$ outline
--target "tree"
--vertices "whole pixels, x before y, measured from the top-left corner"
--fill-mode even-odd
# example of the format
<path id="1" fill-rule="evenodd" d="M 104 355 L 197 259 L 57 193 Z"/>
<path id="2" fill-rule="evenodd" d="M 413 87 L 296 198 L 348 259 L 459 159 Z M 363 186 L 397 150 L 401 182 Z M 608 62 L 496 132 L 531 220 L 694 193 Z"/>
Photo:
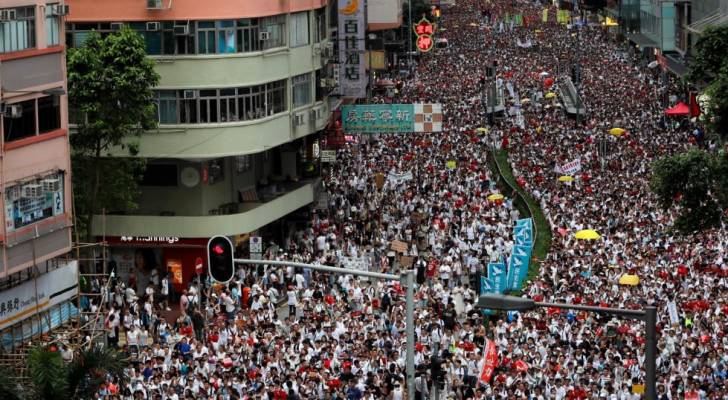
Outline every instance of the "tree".
<path id="1" fill-rule="evenodd" d="M 115 148 L 127 149 L 130 156 L 134 156 L 138 149 L 134 139 L 156 126 L 156 111 L 153 88 L 159 81 L 159 76 L 154 70 L 154 63 L 147 57 L 143 37 L 130 29 L 126 28 L 117 33 L 103 36 L 93 32 L 80 47 L 68 50 L 68 67 L 69 105 L 79 116 L 77 131 L 71 136 L 73 177 L 78 232 L 85 232 L 88 242 L 92 237 L 92 217 L 103 209 L 114 211 L 126 211 L 136 208 L 135 200 L 138 194 L 138 175 L 143 168 L 143 161 L 132 158 L 110 158 L 110 151 Z"/>
<path id="2" fill-rule="evenodd" d="M 688 77 L 693 82 L 702 82 L 707 84 L 703 92 L 709 96 L 708 107 L 703 110 L 707 124 L 724 138 L 728 133 L 728 57 L 724 56 L 728 53 L 728 26 L 708 27 L 700 36 L 695 46 L 695 59 L 690 63 Z"/>
<path id="3" fill-rule="evenodd" d="M 683 153 L 665 157 L 660 159 L 653 164 L 653 173 L 651 186 L 658 199 L 659 203 L 665 210 L 677 205 L 679 215 L 675 222 L 675 227 L 679 232 L 688 233 L 705 230 L 719 225 L 724 218 L 724 211 L 728 206 L 728 156 L 724 153 L 714 155 L 699 149 L 695 148 Z"/>

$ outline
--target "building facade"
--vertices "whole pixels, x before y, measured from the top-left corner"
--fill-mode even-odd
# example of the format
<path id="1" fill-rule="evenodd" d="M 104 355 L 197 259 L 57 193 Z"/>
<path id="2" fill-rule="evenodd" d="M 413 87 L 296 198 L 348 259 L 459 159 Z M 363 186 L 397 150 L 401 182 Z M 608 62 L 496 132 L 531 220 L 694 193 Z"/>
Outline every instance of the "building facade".
<path id="1" fill-rule="evenodd" d="M 60 0 L 3 0 L 0 4 L 0 141 L 0 178 L 3 228 L 0 237 L 0 344 L 7 349 L 20 341 L 67 319 L 74 309 L 67 302 L 77 291 L 76 263 L 65 258 L 71 248 L 72 203 L 70 160 L 68 135 L 64 30 L 65 7 Z M 48 274 L 62 273 L 71 278 L 66 280 L 48 279 Z M 41 319 L 31 318 L 41 314 L 49 317 Z M 33 293 L 28 287 L 41 288 Z"/>
<path id="2" fill-rule="evenodd" d="M 178 285 L 186 282 L 200 263 L 205 264 L 204 248 L 209 237 L 220 234 L 234 237 L 255 231 L 311 203 L 317 186 L 317 162 L 320 133 L 328 124 L 331 110 L 328 100 L 331 74 L 326 62 L 333 53 L 332 43 L 328 40 L 329 14 L 326 0 L 248 1 L 210 0 L 203 2 L 192 0 L 116 0 L 110 3 L 91 0 L 69 0 L 71 11 L 67 21 L 65 40 L 68 46 L 80 46 L 91 31 L 110 33 L 126 25 L 142 35 L 161 79 L 157 89 L 159 128 L 141 136 L 138 156 L 146 159 L 146 171 L 142 183 L 138 209 L 131 213 L 125 210 L 111 210 L 94 218 L 94 234 L 113 245 L 112 256 L 120 274 L 154 266 L 173 271 Z"/>

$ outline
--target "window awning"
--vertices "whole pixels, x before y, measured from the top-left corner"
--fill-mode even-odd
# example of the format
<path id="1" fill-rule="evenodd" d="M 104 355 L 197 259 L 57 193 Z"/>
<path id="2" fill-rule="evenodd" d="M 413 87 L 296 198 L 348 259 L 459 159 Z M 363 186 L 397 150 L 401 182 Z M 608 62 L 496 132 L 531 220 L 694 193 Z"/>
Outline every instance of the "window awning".
<path id="1" fill-rule="evenodd" d="M 719 26 L 728 23 L 728 14 L 722 12 L 718 12 L 692 23 L 686 27 L 691 33 L 701 34 L 707 27 L 712 26 Z"/>

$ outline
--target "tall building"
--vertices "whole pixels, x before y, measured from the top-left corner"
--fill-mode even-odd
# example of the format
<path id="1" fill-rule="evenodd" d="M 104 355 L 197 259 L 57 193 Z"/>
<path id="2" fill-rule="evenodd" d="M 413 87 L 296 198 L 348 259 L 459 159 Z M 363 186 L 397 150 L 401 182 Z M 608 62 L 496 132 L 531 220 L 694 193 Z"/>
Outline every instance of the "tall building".
<path id="1" fill-rule="evenodd" d="M 327 125 L 332 111 L 327 98 L 334 74 L 327 70 L 326 61 L 334 53 L 328 35 L 330 9 L 325 0 L 240 1 L 220 0 L 116 0 L 112 1 L 68 0 L 72 10 L 67 20 L 66 40 L 67 46 L 80 46 L 92 30 L 105 35 L 127 26 L 143 35 L 149 56 L 154 59 L 161 79 L 157 89 L 159 128 L 140 137 L 138 157 L 146 158 L 146 171 L 141 182 L 141 196 L 136 210 L 110 210 L 94 217 L 94 234 L 111 244 L 111 259 L 120 275 L 157 268 L 173 272 L 175 282 L 180 288 L 193 276 L 198 265 L 206 268 L 204 247 L 211 236 L 222 234 L 243 241 L 246 236 L 311 203 L 317 186 L 319 142 L 321 132 Z M 121 158 L 129 154 L 118 148 L 113 154 Z M 285 226 L 276 227 L 279 233 L 286 230 Z"/>
<path id="2" fill-rule="evenodd" d="M 3 228 L 0 238 L 0 337 L 2 346 L 7 348 L 40 330 L 41 319 L 30 318 L 38 313 L 48 316 L 52 313 L 53 325 L 61 320 L 60 314 L 68 316 L 67 302 L 77 291 L 76 263 L 60 258 L 71 250 L 72 202 L 67 113 L 64 31 L 63 19 L 67 8 L 57 0 L 3 0 L 0 4 L 0 143 L 0 176 Z M 56 274 L 65 278 L 55 279 Z"/>

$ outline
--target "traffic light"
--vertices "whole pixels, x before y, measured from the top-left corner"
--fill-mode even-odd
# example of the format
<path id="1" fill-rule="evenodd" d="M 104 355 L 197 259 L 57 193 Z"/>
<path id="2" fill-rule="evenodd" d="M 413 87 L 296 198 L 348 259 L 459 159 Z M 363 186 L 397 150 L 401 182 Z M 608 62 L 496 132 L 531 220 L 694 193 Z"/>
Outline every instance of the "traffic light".
<path id="1" fill-rule="evenodd" d="M 225 283 L 231 280 L 234 274 L 233 246 L 230 240 L 224 236 L 215 236 L 210 239 L 207 246 L 208 252 L 208 265 L 210 277 L 218 282 Z"/>

